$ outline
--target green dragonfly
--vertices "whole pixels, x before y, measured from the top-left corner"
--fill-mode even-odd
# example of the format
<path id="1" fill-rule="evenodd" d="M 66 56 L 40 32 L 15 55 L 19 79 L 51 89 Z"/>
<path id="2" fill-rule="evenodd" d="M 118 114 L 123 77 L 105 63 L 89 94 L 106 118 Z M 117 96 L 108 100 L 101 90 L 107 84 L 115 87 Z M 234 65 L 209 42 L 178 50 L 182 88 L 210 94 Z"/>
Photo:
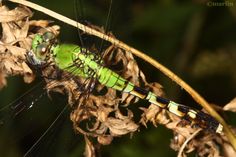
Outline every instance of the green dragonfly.
<path id="1" fill-rule="evenodd" d="M 115 72 L 108 68 L 103 65 L 103 61 L 101 57 L 91 52 L 87 49 L 77 45 L 71 44 L 62 44 L 57 41 L 56 35 L 49 31 L 42 34 L 36 34 L 32 42 L 32 50 L 28 52 L 28 59 L 30 63 L 34 66 L 43 67 L 52 65 L 56 65 L 57 68 L 68 73 L 71 77 L 75 76 L 80 77 L 87 79 L 95 79 L 101 84 L 107 87 L 123 92 L 128 93 L 139 98 L 144 99 L 164 109 L 166 109 L 170 112 L 180 117 L 192 122 L 196 125 L 200 127 L 217 133 L 222 133 L 223 127 L 219 122 L 209 115 L 201 111 L 199 111 L 184 105 L 176 103 L 172 101 L 156 95 L 152 92 L 134 85 L 132 82 L 130 82 Z"/>

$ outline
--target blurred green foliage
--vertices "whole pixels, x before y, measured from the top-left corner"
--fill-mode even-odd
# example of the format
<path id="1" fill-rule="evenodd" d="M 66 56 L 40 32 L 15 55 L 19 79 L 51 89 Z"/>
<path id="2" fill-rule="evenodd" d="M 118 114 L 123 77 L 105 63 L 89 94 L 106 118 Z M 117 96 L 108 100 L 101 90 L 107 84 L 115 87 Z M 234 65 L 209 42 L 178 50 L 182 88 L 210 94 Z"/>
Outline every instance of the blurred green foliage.
<path id="1" fill-rule="evenodd" d="M 164 1 L 151 0 L 147 1 L 135 0 L 113 0 L 111 18 L 108 26 L 108 31 L 112 31 L 117 38 L 151 56 L 169 68 L 186 81 L 210 102 L 223 106 L 236 96 L 236 74 L 235 69 L 236 65 L 236 14 L 234 11 L 236 4 L 230 7 L 224 6 L 219 7 L 215 6 L 209 6 L 205 0 L 181 1 L 174 0 Z M 7 126 L 0 130 L 0 155 L 6 157 L 13 157 L 22 156 L 49 126 L 62 109 L 66 103 L 66 98 L 56 99 L 62 96 L 54 95 L 51 100 L 45 96 L 42 100 L 38 101 L 36 105 L 32 108 L 18 117 L 7 121 Z M 134 134 L 133 137 L 127 136 L 115 139 L 112 144 L 101 148 L 101 156 L 110 156 L 114 157 L 123 156 L 131 157 L 156 156 L 163 156 L 167 157 L 176 156 L 176 154 L 169 146 L 170 140 L 173 135 L 169 130 L 160 126 L 156 128 L 148 124 L 148 128 L 141 127 L 140 132 Z M 82 156 L 84 147 L 83 137 L 74 133 L 69 117 L 69 108 L 67 111 L 40 142 L 30 154 L 29 156 L 49 156 L 66 157 Z M 148 80 L 158 82 L 163 86 L 167 97 L 184 104 L 194 105 L 195 104 L 189 95 L 157 70 L 147 63 L 137 58 L 139 65 L 144 72 Z M 91 1 L 83 1 L 83 6 L 77 8 L 80 15 L 82 8 L 83 15 L 82 19 L 95 25 L 100 26 L 104 26 L 106 22 L 109 8 L 110 0 L 95 0 Z M 21 77 L 8 78 L 8 85 L 0 92 L 1 106 L 7 105 L 28 90 L 33 85 L 25 85 Z M 65 0 L 44 0 L 38 1 L 34 0 L 33 2 L 76 20 L 76 14 L 73 1 L 69 2 Z M 41 19 L 52 20 L 56 24 L 61 26 L 60 40 L 63 42 L 78 42 L 77 30 L 42 13 L 34 11 L 33 19 Z"/>

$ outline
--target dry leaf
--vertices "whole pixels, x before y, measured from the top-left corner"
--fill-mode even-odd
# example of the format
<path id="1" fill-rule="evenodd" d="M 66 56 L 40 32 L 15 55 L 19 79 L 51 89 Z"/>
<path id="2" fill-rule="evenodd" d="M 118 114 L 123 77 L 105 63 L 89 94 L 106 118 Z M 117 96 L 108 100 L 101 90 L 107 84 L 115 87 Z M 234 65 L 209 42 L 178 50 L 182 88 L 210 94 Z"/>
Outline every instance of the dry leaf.
<path id="1" fill-rule="evenodd" d="M 111 133 L 111 135 L 116 136 L 124 135 L 128 133 L 134 132 L 138 129 L 138 125 L 134 123 L 131 119 L 128 118 L 122 119 L 111 118 L 113 117 L 109 118 L 104 122 L 104 126 L 105 124 L 109 129 Z"/>
<path id="2" fill-rule="evenodd" d="M 223 107 L 223 110 L 227 111 L 236 112 L 236 98 L 235 98 L 232 100 L 227 104 Z"/>
<path id="3" fill-rule="evenodd" d="M 95 151 L 95 149 L 92 143 L 88 138 L 89 137 L 84 136 L 85 142 L 85 149 L 84 156 L 87 157 L 95 157 L 96 156 Z"/>
<path id="4" fill-rule="evenodd" d="M 223 145 L 224 157 L 232 157 L 236 156 L 236 152 L 234 148 L 232 147 L 233 146 L 228 143 L 224 143 Z"/>
<path id="5" fill-rule="evenodd" d="M 16 7 L 15 9 L 11 10 L 10 10 L 5 6 L 1 6 L 0 9 L 0 22 L 3 23 L 10 22 L 14 22 L 19 21 L 25 18 L 26 17 L 32 16 L 32 14 L 31 10 L 25 7 Z"/>
<path id="6" fill-rule="evenodd" d="M 99 143 L 103 145 L 107 145 L 111 144 L 112 140 L 113 140 L 113 136 L 107 135 L 109 136 L 101 136 L 103 135 L 99 136 L 98 137 L 97 139 Z"/>
<path id="7" fill-rule="evenodd" d="M 0 90 L 5 86 L 7 85 L 6 76 L 5 74 L 0 71 Z"/>

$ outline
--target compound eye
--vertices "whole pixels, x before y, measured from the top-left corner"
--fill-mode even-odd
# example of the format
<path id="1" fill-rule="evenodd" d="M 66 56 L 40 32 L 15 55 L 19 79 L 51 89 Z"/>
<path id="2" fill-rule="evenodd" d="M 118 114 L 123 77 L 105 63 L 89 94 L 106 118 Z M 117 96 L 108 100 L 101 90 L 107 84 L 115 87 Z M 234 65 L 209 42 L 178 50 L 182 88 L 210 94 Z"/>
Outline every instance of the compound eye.
<path id="1" fill-rule="evenodd" d="M 48 45 L 46 43 L 42 43 L 38 45 L 35 52 L 36 57 L 41 60 L 45 60 L 47 55 L 47 53 L 48 49 L 47 51 Z"/>
<path id="2" fill-rule="evenodd" d="M 43 39 L 46 43 L 47 42 L 51 40 L 55 39 L 55 34 L 54 34 L 51 32 L 45 32 L 43 35 Z"/>
<path id="3" fill-rule="evenodd" d="M 41 44 L 43 41 L 42 35 L 37 34 L 37 36 L 36 34 L 32 41 L 32 48 L 34 52 L 40 43 Z"/>

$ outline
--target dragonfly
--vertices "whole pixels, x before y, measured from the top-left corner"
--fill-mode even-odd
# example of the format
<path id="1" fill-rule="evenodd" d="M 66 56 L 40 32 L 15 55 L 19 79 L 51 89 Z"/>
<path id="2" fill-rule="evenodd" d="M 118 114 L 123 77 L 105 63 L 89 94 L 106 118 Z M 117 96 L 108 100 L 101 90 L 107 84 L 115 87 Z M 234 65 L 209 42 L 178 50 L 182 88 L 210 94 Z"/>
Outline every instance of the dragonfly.
<path id="1" fill-rule="evenodd" d="M 28 59 L 31 64 L 35 66 L 42 67 L 46 66 L 55 65 L 59 69 L 68 73 L 73 77 L 75 76 L 80 77 L 87 79 L 95 79 L 101 84 L 107 87 L 126 93 L 130 94 L 141 99 L 145 99 L 151 103 L 156 105 L 163 109 L 165 109 L 174 114 L 180 117 L 190 121 L 201 128 L 209 130 L 218 133 L 222 133 L 223 127 L 218 121 L 208 114 L 203 112 L 175 102 L 162 97 L 158 96 L 152 92 L 143 88 L 136 86 L 131 82 L 127 80 L 114 71 L 104 66 L 103 63 L 102 58 L 89 51 L 89 50 L 78 45 L 72 44 L 62 44 L 57 41 L 56 35 L 51 32 L 46 32 L 43 34 L 36 34 L 32 42 L 32 50 L 28 54 Z"/>
<path id="2" fill-rule="evenodd" d="M 81 77 L 81 78 L 98 81 L 100 84 L 118 91 L 132 95 L 139 98 L 147 101 L 158 106 L 163 109 L 165 109 L 174 114 L 193 123 L 202 128 L 217 133 L 221 133 L 223 129 L 222 125 L 215 119 L 208 114 L 190 107 L 183 105 L 159 96 L 148 90 L 135 85 L 114 71 L 106 67 L 103 59 L 103 55 L 96 54 L 84 47 L 78 45 L 72 44 L 65 44 L 58 42 L 57 35 L 51 32 L 45 32 L 44 34 L 36 34 L 32 42 L 32 49 L 28 52 L 27 57 L 28 61 L 32 66 L 42 68 L 51 66 L 55 66 L 60 71 L 66 72 L 68 74 L 67 78 Z M 88 85 L 92 86 L 93 84 Z M 90 87 L 87 88 L 90 90 Z"/>

